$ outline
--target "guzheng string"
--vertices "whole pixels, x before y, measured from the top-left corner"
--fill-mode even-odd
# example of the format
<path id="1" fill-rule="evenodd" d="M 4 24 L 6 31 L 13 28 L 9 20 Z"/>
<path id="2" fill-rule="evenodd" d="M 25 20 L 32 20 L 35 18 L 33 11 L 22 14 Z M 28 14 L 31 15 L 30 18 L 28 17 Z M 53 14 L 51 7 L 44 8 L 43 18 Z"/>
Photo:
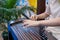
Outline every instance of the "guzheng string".
<path id="1" fill-rule="evenodd" d="M 13 26 L 11 26 L 11 28 L 14 32 L 18 39 L 19 40 L 41 40 L 40 37 L 39 33 L 34 29 L 36 28 L 26 28 L 28 29 L 23 28 L 23 25 L 21 24 L 17 24 Z"/>

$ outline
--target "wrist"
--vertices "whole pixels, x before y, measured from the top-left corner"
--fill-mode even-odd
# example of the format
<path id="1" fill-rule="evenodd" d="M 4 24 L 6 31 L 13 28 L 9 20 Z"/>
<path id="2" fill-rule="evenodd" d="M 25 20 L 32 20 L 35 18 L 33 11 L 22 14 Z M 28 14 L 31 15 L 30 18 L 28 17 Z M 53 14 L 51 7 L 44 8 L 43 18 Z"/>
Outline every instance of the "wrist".
<path id="1" fill-rule="evenodd" d="M 39 23 L 37 24 L 41 25 L 46 26 L 45 23 L 45 22 L 46 21 L 42 20 L 37 22 Z"/>
<path id="2" fill-rule="evenodd" d="M 39 15 L 36 15 L 37 19 L 39 19 Z"/>

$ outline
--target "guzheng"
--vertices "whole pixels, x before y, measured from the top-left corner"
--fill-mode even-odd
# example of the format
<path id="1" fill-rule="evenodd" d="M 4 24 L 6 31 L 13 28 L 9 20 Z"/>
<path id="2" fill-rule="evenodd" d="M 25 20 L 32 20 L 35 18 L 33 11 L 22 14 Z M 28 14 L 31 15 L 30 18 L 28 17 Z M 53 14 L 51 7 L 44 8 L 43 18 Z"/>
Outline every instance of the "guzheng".
<path id="1" fill-rule="evenodd" d="M 17 23 L 19 22 L 11 24 L 11 28 L 14 32 L 16 36 L 18 39 L 19 40 L 41 40 L 41 36 L 39 34 L 39 28 L 37 26 L 36 28 L 34 27 L 26 28 L 24 27 L 22 22 L 20 23 L 21 22 Z"/>

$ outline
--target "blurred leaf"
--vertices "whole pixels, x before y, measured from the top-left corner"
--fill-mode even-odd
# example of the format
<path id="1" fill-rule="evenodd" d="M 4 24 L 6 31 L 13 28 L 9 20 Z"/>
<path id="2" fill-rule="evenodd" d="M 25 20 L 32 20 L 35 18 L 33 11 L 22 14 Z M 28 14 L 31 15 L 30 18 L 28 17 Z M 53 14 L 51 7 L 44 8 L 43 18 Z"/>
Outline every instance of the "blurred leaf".
<path id="1" fill-rule="evenodd" d="M 27 6 L 25 6 L 20 9 L 15 8 L 14 6 L 17 0 L 0 0 L 0 23 L 5 22 L 9 22 L 9 21 L 18 19 L 19 16 L 21 16 L 21 14 L 25 16 L 24 13 L 25 15 L 25 10 L 29 10 L 34 11 L 35 9 L 35 8 Z"/>

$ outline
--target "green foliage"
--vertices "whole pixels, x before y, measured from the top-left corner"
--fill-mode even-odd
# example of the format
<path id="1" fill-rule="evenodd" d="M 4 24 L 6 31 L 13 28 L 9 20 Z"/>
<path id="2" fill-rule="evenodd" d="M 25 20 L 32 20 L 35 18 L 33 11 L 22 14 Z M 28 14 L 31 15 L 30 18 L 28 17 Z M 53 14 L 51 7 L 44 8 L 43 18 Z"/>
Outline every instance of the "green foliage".
<path id="1" fill-rule="evenodd" d="M 0 7 L 9 8 L 7 9 L 13 8 L 16 3 L 17 0 L 0 0 Z"/>
<path id="2" fill-rule="evenodd" d="M 11 20 L 17 19 L 18 15 L 17 16 L 17 12 L 15 8 L 10 9 L 2 8 L 1 6 L 0 11 L 0 19 L 1 21 L 0 22 L 9 22 Z"/>
<path id="3" fill-rule="evenodd" d="M 14 19 L 17 19 L 16 7 L 15 9 L 14 6 L 15 5 L 17 0 L 0 0 L 0 23 L 3 22 L 7 22 Z"/>
<path id="4" fill-rule="evenodd" d="M 6 8 L 13 8 L 16 3 L 17 0 L 7 0 L 6 3 Z"/>
<path id="5" fill-rule="evenodd" d="M 15 5 L 17 0 L 0 0 L 0 23 L 9 22 L 10 20 L 14 20 L 18 19 L 19 15 L 20 17 L 22 13 L 23 15 L 25 10 L 29 10 L 34 11 L 35 8 L 26 6 L 22 7 L 24 8 L 18 9 L 13 6 Z"/>

